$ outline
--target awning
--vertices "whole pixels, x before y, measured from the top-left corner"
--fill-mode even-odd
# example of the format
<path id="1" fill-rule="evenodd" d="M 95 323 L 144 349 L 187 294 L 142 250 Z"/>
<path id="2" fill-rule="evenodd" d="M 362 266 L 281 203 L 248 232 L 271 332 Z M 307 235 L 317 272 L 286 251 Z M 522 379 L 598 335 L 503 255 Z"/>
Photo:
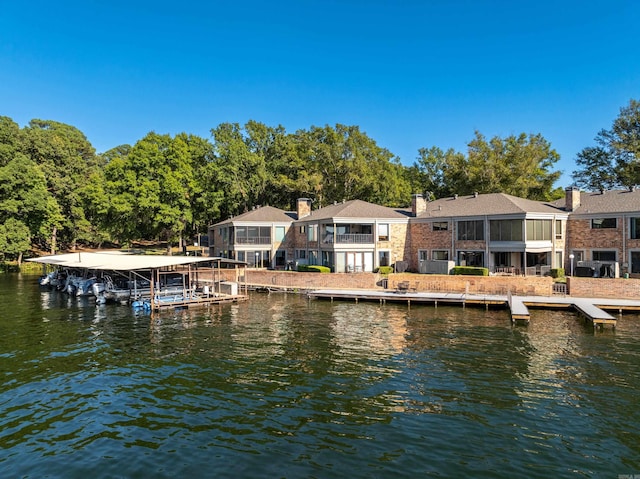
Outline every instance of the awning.
<path id="1" fill-rule="evenodd" d="M 223 264 L 237 264 L 244 265 L 244 262 L 218 257 L 174 256 L 152 255 L 138 255 L 119 252 L 77 252 L 57 255 L 53 255 L 27 259 L 27 261 L 70 268 L 82 268 L 92 270 L 123 271 L 149 270 L 181 265 L 186 265 L 210 262 L 219 262 Z"/>

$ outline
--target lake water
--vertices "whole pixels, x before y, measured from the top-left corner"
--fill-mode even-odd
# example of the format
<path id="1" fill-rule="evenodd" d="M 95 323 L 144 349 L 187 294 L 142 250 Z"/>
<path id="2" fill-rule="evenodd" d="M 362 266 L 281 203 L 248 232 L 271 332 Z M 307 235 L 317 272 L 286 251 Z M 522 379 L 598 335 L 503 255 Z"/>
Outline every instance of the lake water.
<path id="1" fill-rule="evenodd" d="M 0 478 L 209 478 L 461 477 L 470 478 L 571 477 L 616 478 L 640 473 L 640 316 L 623 316 L 616 330 L 596 331 L 570 312 L 533 311 L 530 325 L 511 325 L 507 312 L 468 308 L 316 301 L 294 294 L 253 294 L 248 302 L 196 310 L 163 312 L 155 317 L 134 314 L 128 306 L 114 305 L 95 306 L 91 300 L 79 300 L 39 289 L 35 276 L 0 275 Z"/>

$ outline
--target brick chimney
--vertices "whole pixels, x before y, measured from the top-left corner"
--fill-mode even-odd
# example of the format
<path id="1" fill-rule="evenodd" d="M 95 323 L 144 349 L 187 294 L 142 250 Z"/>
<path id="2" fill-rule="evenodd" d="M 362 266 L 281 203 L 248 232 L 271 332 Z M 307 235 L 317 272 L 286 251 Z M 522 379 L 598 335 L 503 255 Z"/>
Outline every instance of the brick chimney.
<path id="1" fill-rule="evenodd" d="M 418 216 L 423 213 L 427 211 L 427 202 L 425 198 L 424 198 L 422 194 L 412 194 L 412 214 L 414 217 Z"/>
<path id="2" fill-rule="evenodd" d="M 297 218 L 298 220 L 311 214 L 311 199 L 307 198 L 297 198 Z"/>
<path id="3" fill-rule="evenodd" d="M 580 192 L 579 187 L 573 186 L 565 189 L 565 209 L 569 211 L 575 211 L 580 205 Z"/>

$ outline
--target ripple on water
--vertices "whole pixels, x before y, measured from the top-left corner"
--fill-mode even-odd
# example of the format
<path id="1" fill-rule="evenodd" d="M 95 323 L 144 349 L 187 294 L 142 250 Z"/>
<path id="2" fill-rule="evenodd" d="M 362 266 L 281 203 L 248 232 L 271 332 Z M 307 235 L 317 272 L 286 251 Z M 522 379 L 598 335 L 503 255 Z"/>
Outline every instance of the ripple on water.
<path id="1" fill-rule="evenodd" d="M 295 295 L 259 296 L 257 301 L 194 312 L 163 314 L 153 319 L 132 315 L 128 308 L 108 305 L 98 311 L 84 303 L 62 301 L 55 296 L 41 298 L 36 288 L 31 293 L 35 303 L 0 324 L 0 412 L 0 477 L 337 477 L 348 471 L 352 477 L 500 477 L 597 476 L 640 469 L 640 417 L 632 406 L 640 384 L 638 323 L 623 322 L 613 334 L 595 335 L 570 314 L 535 312 L 529 327 L 512 327 L 505 313 L 461 308 L 402 307 L 391 305 L 310 302 Z"/>

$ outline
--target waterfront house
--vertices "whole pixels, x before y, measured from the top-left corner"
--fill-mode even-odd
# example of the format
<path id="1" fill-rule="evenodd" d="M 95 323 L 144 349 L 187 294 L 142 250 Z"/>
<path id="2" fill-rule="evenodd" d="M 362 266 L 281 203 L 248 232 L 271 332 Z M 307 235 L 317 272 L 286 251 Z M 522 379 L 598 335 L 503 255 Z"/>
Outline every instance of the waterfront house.
<path id="1" fill-rule="evenodd" d="M 559 207 L 563 207 L 569 215 L 566 244 L 567 250 L 572 257 L 566 263 L 567 273 L 574 269 L 574 273 L 587 276 L 617 276 L 617 269 L 622 274 L 628 273 L 633 276 L 640 276 L 640 190 L 634 189 L 593 192 L 581 192 L 577 187 L 566 188 L 565 199 L 555 202 Z"/>
<path id="2" fill-rule="evenodd" d="M 287 246 L 291 241 L 292 234 L 291 230 L 292 222 L 296 219 L 297 214 L 269 206 L 262 206 L 209 227 L 209 238 L 213 238 L 213 242 L 210 246 L 210 256 L 216 256 L 246 262 L 248 267 L 285 268 L 289 257 L 287 253 Z"/>
<path id="3" fill-rule="evenodd" d="M 454 265 L 487 267 L 492 274 L 545 275 L 553 268 L 565 268 L 568 274 L 577 273 L 587 276 L 615 276 L 627 274 L 640 277 L 640 190 L 583 192 L 572 186 L 566 189 L 564 199 L 552 202 L 533 201 L 501 193 L 462 195 L 428 201 L 420 194 L 413 195 L 411 209 L 395 209 L 358 200 L 343 201 L 313 211 L 311 199 L 299 198 L 295 213 L 264 206 L 211 226 L 208 234 L 213 240 L 209 255 L 245 261 L 252 267 L 282 269 L 300 264 L 316 264 L 328 266 L 335 272 L 374 271 L 377 267 L 396 264 L 417 272 L 447 272 Z"/>
<path id="4" fill-rule="evenodd" d="M 407 232 L 409 212 L 405 210 L 398 210 L 359 200 L 351 200 L 337 203 L 312 211 L 307 215 L 298 219 L 295 223 L 296 246 L 295 252 L 296 262 L 308 264 L 318 264 L 331 267 L 334 272 L 370 272 L 381 266 L 386 266 L 404 261 L 407 253 Z"/>
<path id="5" fill-rule="evenodd" d="M 410 242 L 410 269 L 425 272 L 425 266 L 434 261 L 450 261 L 457 265 L 484 267 L 497 274 L 545 274 L 552 268 L 563 267 L 566 249 L 564 240 L 568 213 L 560 206 L 549 203 L 529 200 L 501 193 L 454 196 L 427 202 L 421 195 L 414 195 L 412 202 L 412 216 L 409 230 Z"/>

